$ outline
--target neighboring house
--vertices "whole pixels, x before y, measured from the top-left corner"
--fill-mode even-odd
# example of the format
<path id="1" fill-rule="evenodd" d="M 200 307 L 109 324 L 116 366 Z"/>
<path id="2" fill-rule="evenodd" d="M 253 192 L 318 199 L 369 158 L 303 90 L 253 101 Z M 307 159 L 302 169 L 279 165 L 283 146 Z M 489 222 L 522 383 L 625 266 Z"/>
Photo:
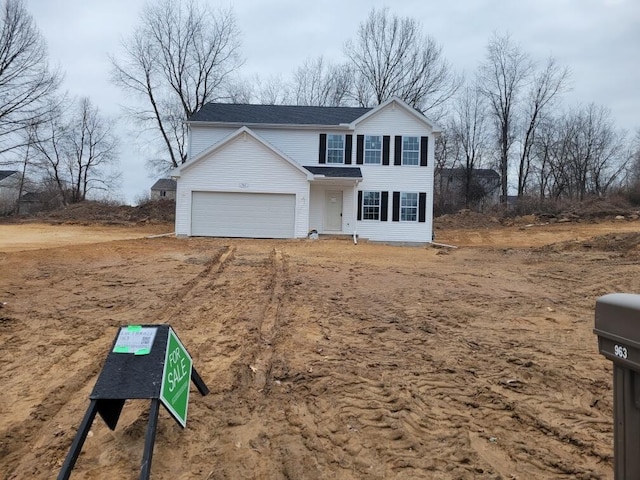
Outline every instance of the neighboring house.
<path id="1" fill-rule="evenodd" d="M 20 171 L 6 170 L 0 170 L 0 214 L 4 215 L 12 212 L 15 210 L 20 191 L 21 175 Z"/>
<path id="2" fill-rule="evenodd" d="M 443 168 L 436 174 L 435 183 L 436 192 L 442 205 L 448 205 L 458 208 L 466 206 L 466 192 L 467 170 L 460 167 L 458 168 Z M 492 169 L 476 168 L 471 171 L 471 179 L 469 193 L 469 204 L 477 206 L 487 206 L 499 203 L 500 197 L 500 177 L 499 173 Z"/>
<path id="3" fill-rule="evenodd" d="M 158 180 L 151 188 L 151 200 L 155 200 L 166 199 L 174 200 L 176 197 L 176 192 L 177 182 L 172 179 L 163 178 Z"/>
<path id="4" fill-rule="evenodd" d="M 170 174 L 177 180 L 176 215 L 176 234 L 182 236 L 203 236 L 277 238 L 305 238 L 313 229 L 321 234 L 357 235 L 375 241 L 432 242 L 433 163 L 434 138 L 441 132 L 429 119 L 396 97 L 374 108 L 218 104 L 210 102 L 188 120 L 190 139 L 188 161 Z"/>
<path id="5" fill-rule="evenodd" d="M 20 197 L 18 214 L 32 214 L 44 210 L 44 203 L 38 193 L 28 192 Z"/>

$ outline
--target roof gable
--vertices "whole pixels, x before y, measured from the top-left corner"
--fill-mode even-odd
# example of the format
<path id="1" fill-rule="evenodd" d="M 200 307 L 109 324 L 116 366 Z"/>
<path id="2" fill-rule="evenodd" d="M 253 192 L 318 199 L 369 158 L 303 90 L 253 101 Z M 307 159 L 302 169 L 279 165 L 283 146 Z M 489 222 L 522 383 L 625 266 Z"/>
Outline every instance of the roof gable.
<path id="1" fill-rule="evenodd" d="M 268 124 L 273 125 L 313 125 L 336 126 L 350 124 L 373 109 L 369 108 L 349 107 L 290 106 L 276 105 L 231 104 L 219 103 L 208 103 L 190 117 L 188 121 L 193 123 L 198 122 L 250 125 Z"/>
<path id="2" fill-rule="evenodd" d="M 0 170 L 0 181 L 4 180 L 6 178 L 11 176 L 15 174 L 19 174 L 21 172 L 16 171 L 6 170 Z"/>
<path id="3" fill-rule="evenodd" d="M 296 162 L 254 133 L 250 128 L 243 126 L 227 137 L 213 146 L 197 155 L 194 159 L 188 161 L 172 171 L 171 174 L 172 177 L 180 177 L 181 173 L 191 168 L 199 163 L 204 159 L 210 156 L 243 135 L 247 136 L 265 147 L 285 162 L 289 164 L 309 179 L 313 179 L 313 175 Z"/>
<path id="4" fill-rule="evenodd" d="M 353 130 L 360 123 L 374 116 L 381 111 L 388 108 L 393 108 L 397 107 L 401 108 L 431 129 L 434 134 L 441 133 L 441 128 L 423 114 L 399 98 L 394 96 L 364 114 L 353 121 L 350 126 Z"/>

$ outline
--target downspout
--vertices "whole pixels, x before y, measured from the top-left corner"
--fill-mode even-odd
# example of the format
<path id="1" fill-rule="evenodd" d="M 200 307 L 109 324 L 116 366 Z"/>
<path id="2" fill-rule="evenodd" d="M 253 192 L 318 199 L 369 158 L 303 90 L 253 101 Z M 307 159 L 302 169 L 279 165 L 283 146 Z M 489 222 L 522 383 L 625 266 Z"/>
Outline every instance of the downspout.
<path id="1" fill-rule="evenodd" d="M 357 179 L 355 182 L 354 188 L 354 192 L 353 197 L 354 197 L 353 204 L 353 226 L 354 224 L 353 233 L 353 241 L 356 246 L 357 244 L 357 211 L 358 207 L 357 203 L 358 199 L 357 188 L 358 184 L 362 181 Z"/>

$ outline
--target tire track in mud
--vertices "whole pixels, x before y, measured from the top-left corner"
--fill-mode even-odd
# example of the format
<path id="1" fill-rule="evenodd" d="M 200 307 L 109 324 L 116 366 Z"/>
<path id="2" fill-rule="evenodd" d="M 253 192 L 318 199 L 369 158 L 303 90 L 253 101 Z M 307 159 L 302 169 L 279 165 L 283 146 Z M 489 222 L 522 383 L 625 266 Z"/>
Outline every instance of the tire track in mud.
<path id="1" fill-rule="evenodd" d="M 199 296 L 201 289 L 209 288 L 214 283 L 216 279 L 224 270 L 229 262 L 233 260 L 236 251 L 236 247 L 228 246 L 223 246 L 212 258 L 205 262 L 203 270 L 195 277 L 186 283 L 167 302 L 163 312 L 158 319 L 160 324 L 168 321 L 173 318 L 178 318 L 178 314 L 185 308 L 191 308 L 194 297 Z"/>
<path id="2" fill-rule="evenodd" d="M 44 456 L 37 461 L 44 471 L 48 468 L 59 467 L 60 458 L 63 458 L 72 441 L 83 414 L 81 412 L 68 436 L 64 431 L 55 433 L 58 429 L 58 424 L 68 422 L 67 418 L 61 419 L 57 418 L 61 411 L 67 409 L 74 397 L 99 374 L 101 367 L 99 360 L 92 361 L 87 364 L 83 350 L 78 350 L 64 359 L 70 365 L 85 364 L 83 368 L 75 368 L 73 375 L 59 377 L 59 381 L 54 381 L 46 393 L 40 395 L 44 400 L 33 406 L 27 419 L 20 422 L 0 433 L 0 458 L 3 458 L 7 465 L 13 465 L 6 471 L 9 479 L 26 457 L 34 456 L 32 444 L 27 448 L 14 448 L 13 445 L 23 445 L 24 439 L 32 439 L 51 438 L 60 434 L 66 435 L 66 441 L 56 443 L 55 450 L 49 449 Z M 98 339 L 85 345 L 89 349 L 100 349 L 99 345 L 103 343 L 103 339 Z M 52 364 L 51 370 L 55 371 L 60 369 L 57 364 Z M 58 377 L 58 375 L 42 375 L 46 377 L 51 376 Z M 84 397 L 80 400 L 86 403 Z"/>
<path id="3" fill-rule="evenodd" d="M 204 399 L 205 406 L 221 423 L 220 434 L 207 453 L 215 466 L 219 454 L 224 458 L 222 466 L 211 471 L 210 478 L 312 478 L 293 458 L 300 452 L 295 443 L 281 442 L 283 427 L 287 425 L 282 408 L 286 405 L 277 401 L 274 410 L 272 392 L 279 380 L 274 377 L 274 363 L 281 362 L 280 343 L 290 334 L 282 329 L 286 324 L 281 311 L 287 297 L 288 266 L 285 252 L 279 246 L 269 250 L 244 248 L 240 246 L 233 259 L 217 280 L 213 295 L 219 313 L 211 322 L 207 348 L 210 352 L 207 358 L 210 378 L 215 378 L 215 385 L 210 395 Z M 292 476 L 275 474 L 288 471 Z M 294 472 L 304 472 L 300 477 Z"/>
<path id="4" fill-rule="evenodd" d="M 308 440 L 308 448 L 325 452 L 348 449 L 355 461 L 346 466 L 372 478 L 408 477 L 442 469 L 443 465 L 429 460 L 429 452 L 438 452 L 438 458 L 450 456 L 453 464 L 445 466 L 452 476 L 463 478 L 489 478 L 525 461 L 527 478 L 567 475 L 596 476 L 594 464 L 610 461 L 610 457 L 572 429 L 587 422 L 605 437 L 611 428 L 590 408 L 575 412 L 566 426 L 555 426 L 546 421 L 558 409 L 546 398 L 552 385 L 544 385 L 545 373 L 543 366 L 527 363 L 527 351 L 536 344 L 519 344 L 516 333 L 508 350 L 492 340 L 494 326 L 477 321 L 482 312 L 473 306 L 475 293 L 467 283 L 457 290 L 457 297 L 468 297 L 468 313 L 448 317 L 445 296 L 440 307 L 432 301 L 420 307 L 420 296 L 399 299 L 399 292 L 377 297 L 362 309 L 358 290 L 352 296 L 329 290 L 327 297 L 308 298 L 312 304 L 322 305 L 322 318 L 317 319 L 325 339 L 321 344 L 323 360 L 312 363 L 314 375 L 305 375 L 308 396 L 317 398 L 340 392 L 331 403 L 305 401 L 314 419 L 313 425 L 323 449 Z M 520 446 L 519 430 L 524 424 L 529 435 L 539 438 L 535 443 L 546 447 L 537 450 Z M 500 442 L 492 440 L 492 418 L 497 425 L 511 424 L 514 431 L 500 431 Z M 341 319 L 358 318 L 360 325 L 356 332 L 341 328 Z M 476 364 L 491 364 L 494 374 L 488 377 L 476 373 Z M 524 384 L 532 388 L 526 392 L 518 393 L 523 374 L 528 375 Z M 289 413 L 288 419 L 298 425 L 301 416 Z M 394 369 L 405 374 L 395 378 L 388 373 Z M 560 459 L 568 456 L 576 460 L 570 465 Z M 518 307 L 511 306 L 508 315 L 518 314 Z M 416 380 L 407 380 L 406 372 L 412 372 Z M 433 431 L 448 432 L 445 436 L 434 436 Z M 319 288 L 307 288 L 308 292 L 323 291 Z M 382 379 L 374 380 L 379 369 Z M 412 304 L 419 308 L 405 308 Z"/>
<path id="5" fill-rule="evenodd" d="M 481 321 L 469 323 L 464 335 L 475 340 L 466 342 L 471 354 L 477 362 L 492 366 L 490 376 L 484 373 L 480 379 L 470 378 L 470 385 L 485 391 L 480 397 L 472 400 L 473 411 L 469 409 L 468 422 L 477 431 L 471 438 L 471 446 L 481 458 L 499 472 L 507 465 L 520 467 L 511 471 L 531 477 L 565 475 L 574 478 L 598 478 L 603 465 L 611 462 L 611 453 L 595 446 L 594 439 L 601 446 L 611 433 L 611 425 L 607 415 L 607 408 L 602 408 L 601 387 L 584 391 L 585 378 L 571 378 L 579 373 L 572 367 L 576 363 L 590 364 L 593 357 L 591 350 L 580 348 L 580 339 L 569 338 L 565 332 L 575 330 L 575 320 L 563 318 L 562 309 L 564 301 L 557 299 L 552 307 L 544 307 L 546 314 L 521 318 L 526 327 L 521 333 L 517 328 L 507 336 L 510 340 L 508 345 L 492 340 L 506 337 L 499 322 Z M 526 272 L 535 279 L 546 279 L 546 291 L 553 291 L 553 283 L 557 283 L 558 292 L 571 304 L 580 303 L 581 286 L 589 281 L 583 276 L 585 265 L 578 263 L 558 272 Z M 507 316 L 514 315 L 516 319 L 524 313 L 523 306 L 540 304 L 533 290 L 528 298 L 521 298 L 514 308 L 505 309 Z M 544 361 L 547 357 L 552 362 L 564 361 L 567 367 L 560 377 L 558 370 L 547 370 Z M 439 333 L 447 333 L 451 337 L 462 332 L 449 323 L 439 328 Z M 491 412 L 486 406 L 496 403 L 504 408 Z M 522 442 L 523 431 L 533 440 Z M 559 413 L 564 419 L 563 424 L 556 424 Z M 564 392 L 555 391 L 558 385 L 564 385 Z M 604 274 L 603 283 L 607 284 L 609 275 Z M 452 395 L 452 401 L 457 404 L 459 399 Z M 588 426 L 588 436 L 583 433 Z M 574 387 L 567 389 L 567 382 Z M 527 338 L 523 343 L 519 338 Z"/>
<path id="6" fill-rule="evenodd" d="M 69 317 L 66 313 L 65 334 L 52 337 L 42 348 L 50 360 L 48 371 L 38 372 L 41 376 L 53 379 L 46 391 L 36 394 L 41 400 L 33 405 L 28 416 L 18 423 L 8 424 L 8 428 L 0 433 L 0 457 L 6 461 L 8 468 L 5 472 L 9 478 L 13 475 L 18 475 L 21 468 L 33 455 L 33 444 L 29 449 L 12 447 L 14 445 L 24 445 L 24 439 L 50 438 L 51 446 L 47 448 L 44 456 L 32 462 L 43 466 L 40 475 L 48 469 L 57 471 L 66 454 L 87 405 L 84 397 L 78 397 L 78 393 L 93 383 L 100 371 L 103 358 L 88 358 L 85 352 L 102 350 L 102 346 L 105 342 L 104 335 L 89 322 Z M 160 316 L 153 319 L 153 323 L 164 322 L 176 319 L 181 312 L 189 309 L 191 300 L 210 285 L 223 271 L 233 256 L 236 248 L 227 246 L 218 250 L 213 256 L 205 262 L 202 271 L 185 284 L 167 300 Z M 72 337 L 84 338 L 82 348 L 69 353 L 66 348 Z M 81 410 L 75 419 L 60 417 L 61 411 L 69 409 L 72 404 Z M 59 375 L 65 370 L 64 365 L 83 365 L 73 367 L 72 374 Z M 93 270 L 88 271 L 82 274 L 93 274 Z M 70 310 L 78 309 L 77 305 Z M 94 301 L 90 298 L 88 304 Z"/>
<path id="7" fill-rule="evenodd" d="M 353 471 L 371 478 L 409 478 L 413 472 L 433 470 L 434 466 L 428 454 L 429 447 L 422 439 L 428 436 L 429 424 L 424 422 L 424 412 L 412 402 L 411 395 L 404 381 L 381 372 L 396 369 L 400 371 L 421 361 L 428 352 L 424 347 L 428 333 L 409 325 L 407 313 L 393 302 L 378 298 L 362 311 L 360 300 L 353 302 L 352 296 L 334 290 L 324 291 L 319 287 L 304 285 L 306 301 L 313 305 L 319 305 L 318 311 L 309 321 L 317 323 L 322 334 L 317 350 L 322 359 L 310 361 L 310 371 L 281 379 L 296 392 L 296 403 L 286 408 L 287 419 L 293 428 L 297 429 L 312 457 L 324 457 L 327 461 L 337 463 L 344 472 Z M 352 319 L 359 319 L 359 330 L 354 332 L 342 326 L 351 324 Z M 343 284 L 341 276 L 336 274 L 335 282 L 339 289 Z M 352 267 L 353 276 L 358 275 Z M 387 350 L 393 344 L 392 351 Z"/>
<path id="8" fill-rule="evenodd" d="M 260 391 L 270 390 L 272 380 L 271 374 L 275 343 L 278 339 L 280 331 L 280 315 L 281 305 L 285 295 L 285 290 L 284 283 L 286 279 L 286 270 L 285 263 L 282 252 L 278 249 L 273 249 L 270 257 L 272 278 L 270 288 L 270 296 L 260 322 L 259 329 L 260 343 L 258 346 L 257 352 L 250 368 L 255 375 L 254 379 L 256 388 Z"/>

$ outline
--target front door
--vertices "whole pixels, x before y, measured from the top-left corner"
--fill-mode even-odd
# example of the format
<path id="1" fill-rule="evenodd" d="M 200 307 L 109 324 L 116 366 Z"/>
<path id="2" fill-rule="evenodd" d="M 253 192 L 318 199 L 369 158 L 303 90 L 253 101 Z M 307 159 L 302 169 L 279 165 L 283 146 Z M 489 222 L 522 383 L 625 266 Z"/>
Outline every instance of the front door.
<path id="1" fill-rule="evenodd" d="M 342 191 L 326 191 L 325 214 L 325 230 L 332 231 L 342 231 L 342 215 L 343 195 Z"/>

